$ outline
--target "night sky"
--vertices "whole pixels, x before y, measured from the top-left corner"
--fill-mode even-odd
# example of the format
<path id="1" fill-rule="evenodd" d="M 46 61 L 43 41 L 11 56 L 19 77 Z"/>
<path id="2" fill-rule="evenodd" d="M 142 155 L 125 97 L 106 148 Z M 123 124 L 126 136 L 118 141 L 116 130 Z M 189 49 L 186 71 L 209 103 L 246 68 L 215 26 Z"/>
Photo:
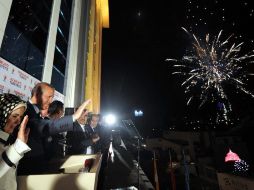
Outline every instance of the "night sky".
<path id="1" fill-rule="evenodd" d="M 145 115 L 141 118 L 136 118 L 137 127 L 147 132 L 154 128 L 159 129 L 169 129 L 171 128 L 187 130 L 191 129 L 199 122 L 207 124 L 211 110 L 207 107 L 199 110 L 195 103 L 189 106 L 185 105 L 188 99 L 181 85 L 183 78 L 173 75 L 174 70 L 171 63 L 164 61 L 168 58 L 181 59 L 185 54 L 187 49 L 191 48 L 191 40 L 181 28 L 184 27 L 197 36 L 203 39 L 208 32 L 212 36 L 216 35 L 223 29 L 223 39 L 234 33 L 234 40 L 238 43 L 242 41 L 245 43 L 242 50 L 244 54 L 254 49 L 254 29 L 251 30 L 254 19 L 254 8 L 253 3 L 249 0 L 227 1 L 217 0 L 180 0 L 176 1 L 162 0 L 155 1 L 149 0 L 137 0 L 123 1 L 109 0 L 110 28 L 103 30 L 102 67 L 102 80 L 101 103 L 102 113 L 113 112 L 124 118 L 128 117 L 133 114 L 135 109 L 142 110 Z M 236 126 L 240 123 L 242 118 L 251 112 L 254 100 L 248 96 L 243 94 L 236 94 L 228 88 L 234 114 L 231 116 L 234 121 L 232 126 Z M 247 88 L 254 93 L 253 82 L 253 75 L 247 84 Z M 254 73 L 253 64 L 245 68 L 250 72 Z M 195 125 L 186 125 L 191 123 Z"/>

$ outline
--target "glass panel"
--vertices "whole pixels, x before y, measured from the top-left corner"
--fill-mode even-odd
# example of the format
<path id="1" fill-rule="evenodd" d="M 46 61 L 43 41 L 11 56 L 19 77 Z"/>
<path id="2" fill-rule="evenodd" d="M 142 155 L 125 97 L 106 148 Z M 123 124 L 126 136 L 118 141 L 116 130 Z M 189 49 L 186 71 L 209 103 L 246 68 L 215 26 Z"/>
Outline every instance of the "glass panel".
<path id="1" fill-rule="evenodd" d="M 67 51 L 68 47 L 69 32 L 71 15 L 72 1 L 73 0 L 62 0 L 61 5 L 58 24 L 56 42 L 54 60 L 53 65 L 53 69 L 51 83 L 56 89 L 58 92 L 63 93 L 64 80 L 66 64 Z"/>
<path id="2" fill-rule="evenodd" d="M 48 33 L 50 17 L 51 13 L 52 1 L 50 0 L 13 0 L 8 20 L 6 27 L 5 33 L 0 51 L 0 56 L 36 78 L 41 80 L 44 61 L 45 51 Z"/>
<path id="3" fill-rule="evenodd" d="M 51 80 L 51 84 L 55 84 L 53 86 L 55 87 L 58 92 L 62 93 L 63 91 L 63 84 L 64 76 L 54 65 L 53 67 L 52 76 L 53 76 Z M 56 85 L 59 83 L 61 83 L 61 85 Z"/>

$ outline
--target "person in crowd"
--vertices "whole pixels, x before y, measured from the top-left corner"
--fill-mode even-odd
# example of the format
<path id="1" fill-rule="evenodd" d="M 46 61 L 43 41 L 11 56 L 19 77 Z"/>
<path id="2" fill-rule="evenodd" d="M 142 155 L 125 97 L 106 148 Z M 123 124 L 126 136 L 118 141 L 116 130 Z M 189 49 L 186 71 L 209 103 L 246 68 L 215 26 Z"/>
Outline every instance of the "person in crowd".
<path id="1" fill-rule="evenodd" d="M 40 110 L 40 117 L 43 119 L 59 119 L 64 116 L 64 105 L 61 101 L 55 100 L 49 105 L 48 109 Z"/>
<path id="2" fill-rule="evenodd" d="M 62 148 L 59 143 L 64 140 L 64 134 L 67 132 L 65 132 L 54 135 L 46 137 L 44 143 L 44 147 L 45 151 L 46 159 L 49 160 L 53 158 L 61 156 L 63 154 L 62 152 Z M 44 111 L 44 119 L 60 119 L 64 114 L 64 105 L 61 101 L 57 100 L 54 100 L 49 106 L 48 110 L 46 111 Z M 42 117 L 42 112 L 41 115 Z"/>
<path id="3" fill-rule="evenodd" d="M 61 119 L 59 118 L 63 117 L 64 113 L 64 104 L 60 101 L 56 100 L 54 101 L 49 105 L 48 112 L 48 117 L 51 119 Z"/>
<path id="4" fill-rule="evenodd" d="M 29 128 L 25 128 L 28 121 L 28 116 L 24 116 L 23 122 L 22 119 L 27 106 L 26 103 L 16 96 L 11 94 L 1 94 L 0 97 L 0 190 L 17 190 L 16 173 L 16 168 L 20 159 L 22 158 L 25 153 L 31 150 L 26 144 L 28 139 L 29 132 Z M 16 141 L 12 144 L 10 144 L 10 138 L 14 130 L 14 129 L 18 127 L 21 121 L 22 121 L 18 132 Z"/>
<path id="5" fill-rule="evenodd" d="M 26 114 L 30 117 L 27 125 L 30 129 L 30 135 L 28 143 L 32 150 L 24 156 L 19 165 L 18 170 L 18 175 L 35 174 L 47 172 L 48 168 L 49 170 L 44 147 L 45 138 L 62 132 L 69 131 L 73 131 L 73 123 L 82 115 L 83 111 L 87 105 L 92 101 L 88 100 L 81 104 L 81 105 L 76 111 L 73 115 L 66 116 L 59 119 L 43 119 L 40 114 L 42 110 L 43 111 L 48 110 L 53 98 L 55 89 L 49 84 L 44 82 L 39 82 L 32 90 L 32 94 L 31 98 L 27 103 L 27 107 Z"/>
<path id="6" fill-rule="evenodd" d="M 72 155 L 73 154 L 86 154 L 86 150 L 88 142 L 87 142 L 89 138 L 87 131 L 85 130 L 85 126 L 87 123 L 88 110 L 84 110 L 81 116 L 74 124 L 77 127 L 73 128 L 76 130 L 70 131 L 68 132 L 66 138 L 67 136 L 67 143 L 69 146 L 70 147 L 68 152 Z"/>
<path id="7" fill-rule="evenodd" d="M 71 146 L 69 154 L 93 154 L 98 152 L 99 150 L 99 144 L 100 136 L 98 132 L 97 126 L 99 121 L 99 115 L 93 114 L 89 115 L 88 111 L 84 111 L 81 117 L 75 122 L 73 131 L 68 132 L 67 137 L 67 141 L 70 146 Z"/>
<path id="8" fill-rule="evenodd" d="M 86 126 L 86 130 L 90 139 L 90 142 L 88 147 L 87 148 L 87 153 L 93 154 L 101 151 L 101 137 L 100 130 L 98 126 L 100 118 L 99 114 L 93 114 L 91 113 L 89 117 L 87 122 L 88 124 Z"/>

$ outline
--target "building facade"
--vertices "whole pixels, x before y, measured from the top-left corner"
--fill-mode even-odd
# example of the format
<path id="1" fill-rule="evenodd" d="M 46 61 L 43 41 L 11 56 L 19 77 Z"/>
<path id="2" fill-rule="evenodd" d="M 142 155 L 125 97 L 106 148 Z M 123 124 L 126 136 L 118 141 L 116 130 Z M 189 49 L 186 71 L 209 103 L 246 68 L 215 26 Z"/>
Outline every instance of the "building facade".
<path id="1" fill-rule="evenodd" d="M 86 99 L 92 99 L 92 103 L 89 110 L 98 113 L 100 108 L 101 61 L 102 29 L 109 27 L 108 0 L 41 0 L 43 1 L 30 0 L 26 1 L 22 0 L 0 0 L 0 57 L 23 71 L 38 80 L 52 84 L 58 92 L 64 95 L 64 102 L 66 107 L 76 107 Z"/>

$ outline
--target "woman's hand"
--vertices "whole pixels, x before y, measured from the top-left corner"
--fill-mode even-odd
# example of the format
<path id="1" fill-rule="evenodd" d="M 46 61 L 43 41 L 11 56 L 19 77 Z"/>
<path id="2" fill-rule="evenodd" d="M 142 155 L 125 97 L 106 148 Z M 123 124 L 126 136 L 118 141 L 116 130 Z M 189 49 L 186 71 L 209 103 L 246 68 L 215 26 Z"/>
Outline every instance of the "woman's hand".
<path id="1" fill-rule="evenodd" d="M 20 128 L 18 132 L 17 138 L 24 142 L 25 143 L 27 143 L 30 130 L 30 128 L 26 128 L 26 127 L 28 120 L 28 116 L 26 115 L 23 120 L 20 126 Z"/>

